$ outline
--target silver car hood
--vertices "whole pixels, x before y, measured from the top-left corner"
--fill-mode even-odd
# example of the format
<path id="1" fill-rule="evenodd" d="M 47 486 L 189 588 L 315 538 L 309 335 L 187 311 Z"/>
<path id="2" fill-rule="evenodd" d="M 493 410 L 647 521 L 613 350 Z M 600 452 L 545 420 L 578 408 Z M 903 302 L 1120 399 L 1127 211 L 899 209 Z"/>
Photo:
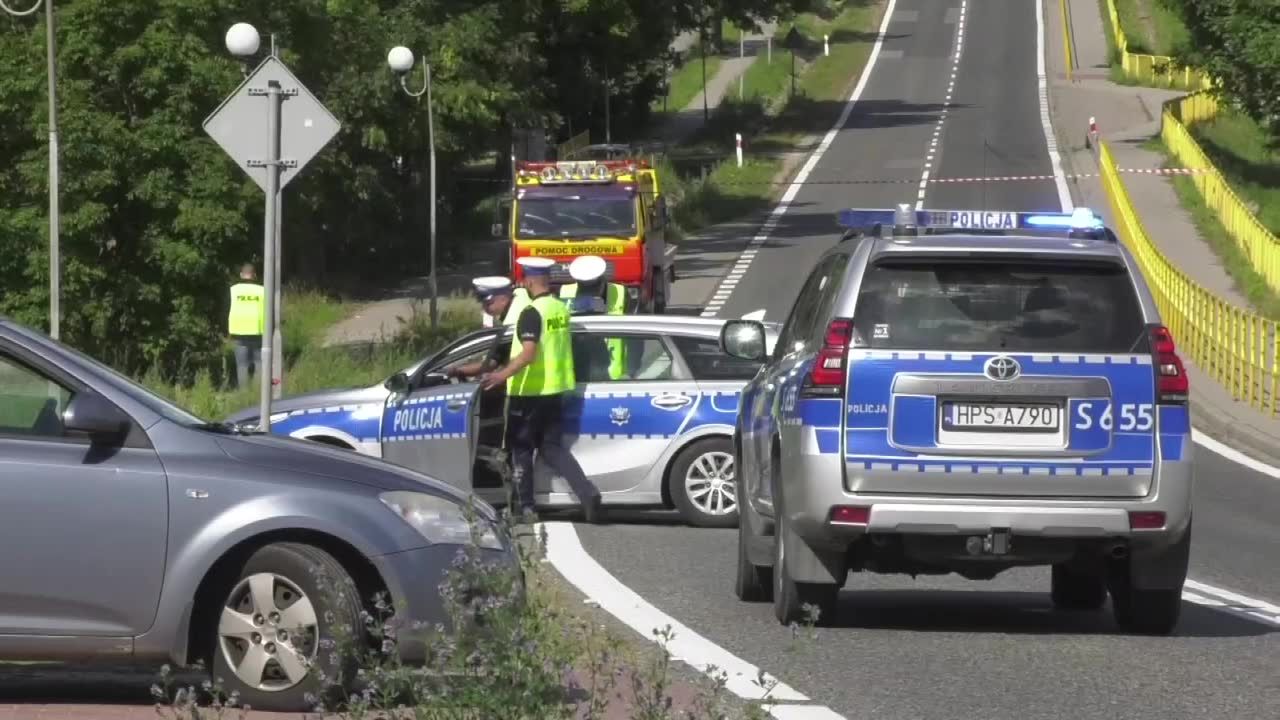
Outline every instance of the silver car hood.
<path id="1" fill-rule="evenodd" d="M 426 492 L 451 499 L 463 506 L 467 503 L 470 495 L 457 487 L 407 468 L 347 450 L 309 441 L 271 435 L 252 434 L 220 436 L 216 441 L 221 450 L 232 459 L 245 464 L 289 474 L 301 473 L 358 483 L 384 491 L 406 491 Z M 475 502 L 483 507 L 480 512 L 492 519 L 497 516 L 493 509 L 477 498 Z"/>
<path id="2" fill-rule="evenodd" d="M 325 390 L 285 397 L 271 402 L 272 414 L 327 407 L 376 403 L 383 404 L 390 393 L 380 383 L 362 388 L 349 388 Z M 228 416 L 225 420 L 234 424 L 257 419 L 259 415 L 259 408 L 256 406 L 243 409 Z"/>

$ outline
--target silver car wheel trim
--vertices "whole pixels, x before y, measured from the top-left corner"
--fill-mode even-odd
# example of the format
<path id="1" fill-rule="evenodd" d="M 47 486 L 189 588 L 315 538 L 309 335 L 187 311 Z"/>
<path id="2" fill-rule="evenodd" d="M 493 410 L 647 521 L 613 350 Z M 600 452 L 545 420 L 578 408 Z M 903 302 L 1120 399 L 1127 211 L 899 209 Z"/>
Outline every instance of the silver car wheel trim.
<path id="1" fill-rule="evenodd" d="M 692 503 L 700 510 L 709 515 L 717 516 L 726 515 L 737 510 L 734 458 L 731 453 L 720 451 L 709 451 L 698 456 L 690 465 L 686 473 L 685 486 L 686 493 Z"/>
<path id="2" fill-rule="evenodd" d="M 283 576 L 272 573 L 256 573 L 240 581 L 230 594 L 227 603 L 222 610 L 218 626 L 219 652 L 240 681 L 257 690 L 273 692 L 292 688 L 305 679 L 318 648 L 318 623 L 313 603 L 298 586 Z"/>

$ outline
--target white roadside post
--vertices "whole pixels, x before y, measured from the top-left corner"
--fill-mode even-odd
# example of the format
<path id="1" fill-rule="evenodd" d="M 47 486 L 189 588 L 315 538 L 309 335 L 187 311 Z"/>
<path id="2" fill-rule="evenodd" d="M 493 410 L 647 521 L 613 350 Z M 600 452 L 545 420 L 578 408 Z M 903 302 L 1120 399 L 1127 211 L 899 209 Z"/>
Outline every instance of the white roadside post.
<path id="1" fill-rule="evenodd" d="M 824 56 L 829 56 L 829 36 L 824 33 Z"/>
<path id="2" fill-rule="evenodd" d="M 737 167 L 741 168 L 743 165 L 743 158 L 742 137 L 741 133 L 735 133 L 735 148 Z"/>
<path id="3" fill-rule="evenodd" d="M 339 132 L 340 124 L 273 53 L 264 59 L 203 123 L 204 131 L 264 190 L 264 294 L 266 303 L 259 373 L 260 385 L 259 431 L 269 433 L 271 424 L 271 402 L 278 379 L 275 347 L 279 342 L 276 309 L 279 287 L 277 253 L 281 237 L 277 219 L 282 190 L 301 170 Z M 246 61 L 259 51 L 260 37 L 253 25 L 238 22 L 228 30 L 224 40 L 230 54 Z M 268 99 L 266 134 L 261 132 L 262 107 L 259 98 Z"/>

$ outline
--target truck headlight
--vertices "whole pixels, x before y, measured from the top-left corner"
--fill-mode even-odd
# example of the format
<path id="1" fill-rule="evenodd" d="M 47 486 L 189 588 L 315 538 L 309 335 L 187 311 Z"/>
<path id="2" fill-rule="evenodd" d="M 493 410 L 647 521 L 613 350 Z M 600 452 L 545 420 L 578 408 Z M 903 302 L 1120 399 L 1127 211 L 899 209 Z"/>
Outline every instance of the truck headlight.
<path id="1" fill-rule="evenodd" d="M 379 499 L 391 510 L 433 544 L 474 544 L 479 547 L 494 550 L 503 550 L 503 545 L 493 522 L 476 513 L 469 518 L 463 508 L 453 501 L 430 494 L 405 491 L 380 493 Z"/>

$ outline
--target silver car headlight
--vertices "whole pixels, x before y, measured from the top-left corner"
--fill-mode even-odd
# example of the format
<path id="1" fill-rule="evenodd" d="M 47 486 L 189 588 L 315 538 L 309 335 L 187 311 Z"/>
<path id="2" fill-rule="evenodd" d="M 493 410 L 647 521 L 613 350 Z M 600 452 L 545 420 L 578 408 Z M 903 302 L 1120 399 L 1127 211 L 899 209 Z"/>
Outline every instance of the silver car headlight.
<path id="1" fill-rule="evenodd" d="M 406 491 L 380 493 L 379 499 L 391 510 L 433 544 L 474 544 L 482 548 L 502 551 L 503 546 L 494 523 L 477 513 L 469 518 L 462 507 L 450 500 L 430 494 Z"/>

